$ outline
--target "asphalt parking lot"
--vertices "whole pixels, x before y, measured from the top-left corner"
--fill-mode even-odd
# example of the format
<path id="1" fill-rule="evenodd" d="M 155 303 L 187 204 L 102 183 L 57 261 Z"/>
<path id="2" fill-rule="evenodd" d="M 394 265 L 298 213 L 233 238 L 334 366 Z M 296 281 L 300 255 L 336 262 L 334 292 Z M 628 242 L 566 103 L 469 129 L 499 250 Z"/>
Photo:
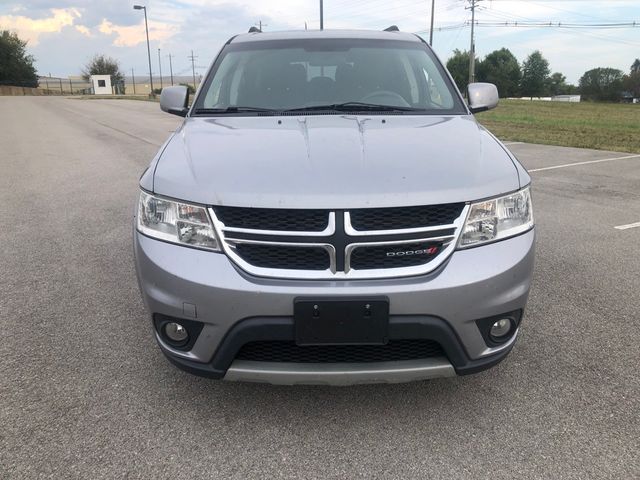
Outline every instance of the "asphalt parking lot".
<path id="1" fill-rule="evenodd" d="M 552 478 L 557 479 L 640 478 L 640 228 L 615 229 L 640 222 L 640 156 L 525 144 L 509 145 L 533 175 L 538 241 L 534 286 L 519 340 L 510 357 L 496 368 L 474 376 L 408 384 L 347 387 L 285 387 L 217 382 L 188 375 L 169 365 L 155 345 L 137 287 L 132 259 L 131 218 L 139 176 L 180 118 L 161 113 L 156 103 L 111 100 L 87 101 L 33 97 L 0 97 L 0 332 L 0 478 L 451 478 Z"/>

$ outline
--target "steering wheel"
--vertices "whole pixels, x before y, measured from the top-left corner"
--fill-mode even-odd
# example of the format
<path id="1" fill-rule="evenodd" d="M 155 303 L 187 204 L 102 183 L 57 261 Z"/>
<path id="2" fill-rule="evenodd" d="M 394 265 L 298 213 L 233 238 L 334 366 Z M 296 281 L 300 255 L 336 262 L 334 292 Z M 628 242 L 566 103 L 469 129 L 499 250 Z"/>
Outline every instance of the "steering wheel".
<path id="1" fill-rule="evenodd" d="M 399 94 L 395 92 L 386 90 L 380 90 L 368 94 L 361 98 L 361 102 L 368 103 L 374 103 L 387 106 L 395 106 L 410 107 L 410 104 Z"/>

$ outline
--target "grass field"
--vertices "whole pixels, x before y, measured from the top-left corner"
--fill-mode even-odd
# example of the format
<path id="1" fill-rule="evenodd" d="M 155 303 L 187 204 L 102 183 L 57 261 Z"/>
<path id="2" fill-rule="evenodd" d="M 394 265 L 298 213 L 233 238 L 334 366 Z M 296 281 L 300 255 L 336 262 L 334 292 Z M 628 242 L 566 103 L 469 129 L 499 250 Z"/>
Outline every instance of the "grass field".
<path id="1" fill-rule="evenodd" d="M 568 103 L 517 100 L 502 100 L 497 109 L 477 115 L 478 121 L 502 140 L 597 149 L 623 152 L 640 153 L 640 105 L 581 103 L 576 104 Z"/>

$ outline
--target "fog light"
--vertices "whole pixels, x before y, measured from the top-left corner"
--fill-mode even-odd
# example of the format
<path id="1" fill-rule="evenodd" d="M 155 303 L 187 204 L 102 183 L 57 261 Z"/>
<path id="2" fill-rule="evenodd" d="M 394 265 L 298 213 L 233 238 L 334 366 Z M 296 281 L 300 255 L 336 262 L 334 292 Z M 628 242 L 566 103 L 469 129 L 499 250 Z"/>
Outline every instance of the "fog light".
<path id="1" fill-rule="evenodd" d="M 176 344 L 182 344 L 187 343 L 189 336 L 188 332 L 181 324 L 174 322 L 168 322 L 164 328 L 164 332 L 167 338 L 172 342 Z"/>
<path id="2" fill-rule="evenodd" d="M 490 330 L 490 336 L 494 339 L 498 341 L 502 340 L 505 337 L 511 333 L 512 327 L 512 323 L 510 319 L 504 318 L 494 322 Z"/>

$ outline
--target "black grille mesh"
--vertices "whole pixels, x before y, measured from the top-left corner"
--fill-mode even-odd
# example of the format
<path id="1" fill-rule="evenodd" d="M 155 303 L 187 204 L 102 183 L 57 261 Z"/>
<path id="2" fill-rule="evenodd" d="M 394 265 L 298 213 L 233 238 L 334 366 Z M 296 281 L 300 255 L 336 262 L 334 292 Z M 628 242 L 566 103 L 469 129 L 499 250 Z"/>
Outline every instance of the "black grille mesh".
<path id="1" fill-rule="evenodd" d="M 265 341 L 251 342 L 244 345 L 237 355 L 236 359 L 263 362 L 310 363 L 359 363 L 412 360 L 445 356 L 441 346 L 435 341 L 423 339 L 407 339 L 405 340 L 393 340 L 385 345 L 326 345 L 299 346 L 291 341 Z"/>
<path id="2" fill-rule="evenodd" d="M 328 253 L 325 249 L 316 247 L 304 247 L 273 245 L 245 244 L 238 244 L 235 248 L 237 254 L 245 261 L 255 266 L 263 268 L 302 270 L 325 270 L 329 268 L 330 264 L 330 259 Z"/>
<path id="3" fill-rule="evenodd" d="M 357 230 L 365 231 L 368 230 L 389 230 L 426 227 L 451 224 L 455 219 L 459 217 L 464 207 L 464 203 L 424 206 L 389 208 L 382 208 L 360 209 L 350 211 L 351 221 L 353 227 Z"/>
<path id="4" fill-rule="evenodd" d="M 365 270 L 367 269 L 396 268 L 423 265 L 427 263 L 437 255 L 441 250 L 441 244 L 430 243 L 426 242 L 416 242 L 416 243 L 393 245 L 387 245 L 367 247 L 359 247 L 354 250 L 351 257 L 351 268 Z M 396 253 L 396 256 L 388 256 L 387 253 Z M 429 248 L 436 248 L 432 253 Z M 414 254 L 405 254 L 408 252 L 414 252 Z"/>
<path id="5" fill-rule="evenodd" d="M 328 226 L 328 210 L 284 209 L 247 208 L 237 207 L 215 207 L 215 212 L 218 219 L 224 223 L 226 227 L 231 227 L 251 229 L 272 230 L 292 231 L 296 232 L 303 231 L 314 231 L 321 232 Z"/>

